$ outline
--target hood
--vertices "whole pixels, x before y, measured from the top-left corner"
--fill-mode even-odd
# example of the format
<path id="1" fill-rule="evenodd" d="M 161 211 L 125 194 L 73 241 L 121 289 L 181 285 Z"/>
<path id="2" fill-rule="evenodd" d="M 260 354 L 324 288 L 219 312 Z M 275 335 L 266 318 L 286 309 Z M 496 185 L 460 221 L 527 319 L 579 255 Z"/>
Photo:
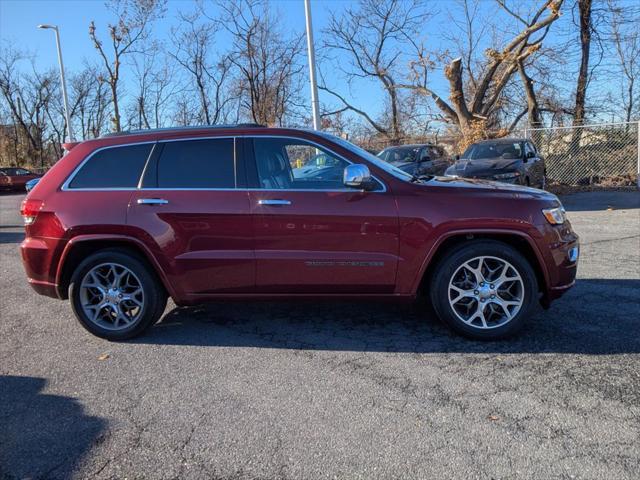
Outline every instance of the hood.
<path id="1" fill-rule="evenodd" d="M 488 180 L 437 176 L 425 183 L 427 185 L 456 188 L 462 188 L 482 192 L 502 194 L 516 198 L 534 198 L 547 201 L 554 201 L 559 203 L 558 197 L 550 192 L 526 186 L 514 184 L 510 184 Z"/>
<path id="2" fill-rule="evenodd" d="M 488 175 L 513 171 L 518 171 L 523 164 L 522 159 L 505 159 L 497 156 L 497 158 L 479 159 L 470 160 L 466 159 L 461 159 L 448 169 L 447 173 L 461 176 Z"/>

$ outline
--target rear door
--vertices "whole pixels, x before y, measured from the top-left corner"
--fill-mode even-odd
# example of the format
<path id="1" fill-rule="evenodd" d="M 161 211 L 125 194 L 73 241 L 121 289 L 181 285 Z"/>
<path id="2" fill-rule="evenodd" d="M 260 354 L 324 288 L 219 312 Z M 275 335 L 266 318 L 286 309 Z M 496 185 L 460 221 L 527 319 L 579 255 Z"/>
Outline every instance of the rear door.
<path id="1" fill-rule="evenodd" d="M 394 291 L 398 257 L 398 216 L 394 197 L 380 181 L 375 191 L 349 190 L 342 182 L 344 168 L 349 162 L 328 149 L 301 139 L 267 136 L 248 138 L 245 143 L 248 156 L 247 171 L 250 184 L 250 200 L 255 236 L 256 272 L 256 290 L 262 293 L 341 294 L 390 293 Z M 295 169 L 295 165 L 309 163 L 305 160 L 323 153 L 324 160 L 315 171 Z"/>
<path id="2" fill-rule="evenodd" d="M 128 224 L 152 248 L 177 292 L 194 301 L 218 293 L 251 292 L 255 284 L 252 230 L 248 193 L 238 178 L 236 164 L 238 141 L 232 137 L 164 141 L 156 144 L 152 158 L 146 168 L 140 189 L 135 192 L 129 205 Z"/>

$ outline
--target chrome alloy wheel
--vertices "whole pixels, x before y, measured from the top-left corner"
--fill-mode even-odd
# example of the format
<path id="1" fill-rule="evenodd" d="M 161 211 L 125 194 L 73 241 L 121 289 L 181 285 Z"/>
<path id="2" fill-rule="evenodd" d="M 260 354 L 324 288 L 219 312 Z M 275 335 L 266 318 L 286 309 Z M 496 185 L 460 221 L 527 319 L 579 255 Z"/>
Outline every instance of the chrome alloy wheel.
<path id="1" fill-rule="evenodd" d="M 143 310 L 145 298 L 141 283 L 137 276 L 129 269 L 119 264 L 113 263 L 103 263 L 92 268 L 82 279 L 79 292 L 81 306 L 87 318 L 96 325 L 109 330 L 121 330 L 127 328 L 137 321 Z"/>
<path id="2" fill-rule="evenodd" d="M 475 328 L 488 329 L 499 327 L 506 324 L 514 318 L 520 310 L 524 301 L 524 283 L 518 271 L 510 263 L 503 259 L 491 256 L 480 256 L 467 261 L 456 270 L 449 281 L 448 291 L 449 303 L 456 316 L 466 324 Z"/>

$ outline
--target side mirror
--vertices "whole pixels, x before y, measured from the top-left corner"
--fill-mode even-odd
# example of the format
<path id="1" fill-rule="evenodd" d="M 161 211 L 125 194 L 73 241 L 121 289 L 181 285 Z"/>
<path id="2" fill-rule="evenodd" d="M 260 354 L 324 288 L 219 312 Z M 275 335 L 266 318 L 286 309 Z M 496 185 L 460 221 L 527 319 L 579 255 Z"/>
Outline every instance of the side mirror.
<path id="1" fill-rule="evenodd" d="M 345 167 L 343 175 L 343 184 L 349 187 L 365 189 L 372 183 L 372 179 L 370 171 L 366 165 L 360 164 L 352 164 Z"/>

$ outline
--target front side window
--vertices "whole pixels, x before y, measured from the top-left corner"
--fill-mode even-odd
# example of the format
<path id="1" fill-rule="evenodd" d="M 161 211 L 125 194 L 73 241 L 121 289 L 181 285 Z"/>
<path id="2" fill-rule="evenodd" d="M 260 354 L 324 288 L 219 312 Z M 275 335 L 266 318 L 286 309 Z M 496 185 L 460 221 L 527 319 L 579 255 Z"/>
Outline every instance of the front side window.
<path id="1" fill-rule="evenodd" d="M 136 188 L 145 163 L 152 148 L 152 144 L 135 145 L 106 148 L 95 153 L 80 169 L 69 184 L 69 188 L 75 189 L 80 188 L 104 189 L 117 188 Z"/>
<path id="2" fill-rule="evenodd" d="M 208 189 L 235 188 L 236 184 L 235 173 L 234 138 L 221 138 L 219 139 L 205 139 L 168 142 L 164 144 L 157 166 L 158 188 L 197 189 Z"/>
<path id="3" fill-rule="evenodd" d="M 395 166 L 391 163 L 383 160 L 360 147 L 352 143 L 337 136 L 323 132 L 314 132 L 319 135 L 320 135 L 344 148 L 354 154 L 364 159 L 384 171 L 403 181 L 413 181 L 413 176 Z"/>
<path id="4" fill-rule="evenodd" d="M 344 189 L 343 178 L 344 169 L 348 164 L 348 162 L 325 150 L 302 140 L 283 138 L 266 137 L 268 138 L 254 138 L 253 143 L 259 183 L 261 188 L 268 189 Z"/>

